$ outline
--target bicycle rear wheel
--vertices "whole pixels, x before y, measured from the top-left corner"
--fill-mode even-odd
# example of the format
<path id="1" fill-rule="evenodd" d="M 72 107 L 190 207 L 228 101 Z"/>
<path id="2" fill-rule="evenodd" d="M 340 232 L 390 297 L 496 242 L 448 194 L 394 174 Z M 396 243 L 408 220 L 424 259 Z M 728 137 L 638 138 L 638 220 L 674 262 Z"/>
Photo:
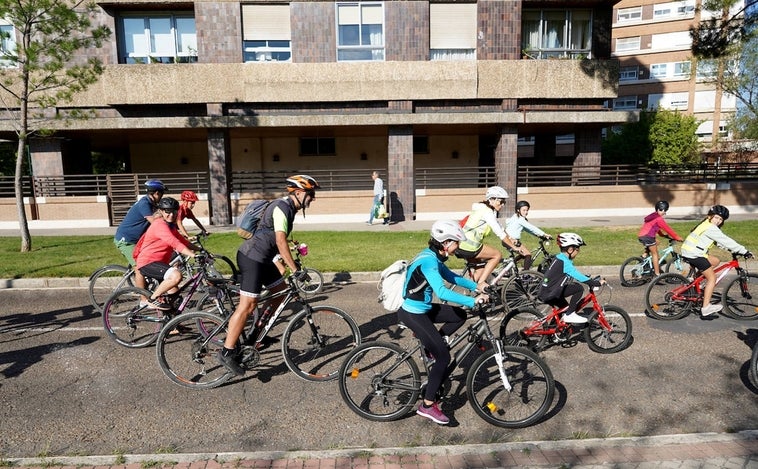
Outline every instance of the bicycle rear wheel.
<path id="1" fill-rule="evenodd" d="M 622 286 L 629 287 L 635 287 L 643 285 L 651 280 L 653 276 L 652 269 L 650 262 L 640 257 L 630 257 L 623 262 L 620 269 L 620 281 Z"/>
<path id="2" fill-rule="evenodd" d="M 752 273 L 745 273 L 744 277 L 738 276 L 729 282 L 726 286 L 723 291 L 721 302 L 724 306 L 723 310 L 726 315 L 734 319 L 743 320 L 751 320 L 758 319 L 758 274 Z"/>
<path id="3" fill-rule="evenodd" d="M 627 348 L 632 338 L 632 322 L 627 312 L 621 308 L 613 305 L 605 305 L 602 317 L 595 310 L 588 319 L 588 324 L 584 331 L 584 338 L 589 348 L 596 352 L 604 354 L 614 353 Z"/>
<path id="4" fill-rule="evenodd" d="M 88 284 L 88 291 L 91 303 L 93 307 L 97 312 L 102 313 L 106 302 L 115 291 L 121 288 L 129 286 L 133 286 L 133 275 L 125 278 L 125 274 L 131 270 L 127 266 L 112 264 L 104 266 L 97 270 L 89 277 Z"/>
<path id="5" fill-rule="evenodd" d="M 511 389 L 507 390 L 502 379 L 496 357 L 496 351 L 491 349 L 483 354 L 474 362 L 467 375 L 466 385 L 469 402 L 477 414 L 490 424 L 505 428 L 524 428 L 538 423 L 548 411 L 552 403 L 555 390 L 555 383 L 551 371 L 544 361 L 535 353 L 525 348 L 505 346 L 503 360 L 504 371 Z"/>
<path id="6" fill-rule="evenodd" d="M 322 290 L 324 281 L 323 276 L 318 270 L 311 268 L 303 268 L 304 274 L 303 279 L 295 279 L 294 281 L 295 285 L 299 291 L 307 295 L 315 294 Z"/>
<path id="7" fill-rule="evenodd" d="M 501 323 L 500 328 L 500 337 L 505 345 L 518 346 L 526 347 L 538 352 L 544 348 L 545 342 L 548 336 L 542 335 L 535 335 L 523 333 L 526 328 L 543 319 L 544 315 L 534 308 L 528 307 L 514 309 L 508 313 Z"/>
<path id="8" fill-rule="evenodd" d="M 216 387 L 228 381 L 233 376 L 216 358 L 223 346 L 227 331 L 226 325 L 223 318 L 217 314 L 199 311 L 185 313 L 170 320 L 159 334 L 156 345 L 156 354 L 160 368 L 169 379 L 180 386 L 195 389 L 208 389 Z"/>
<path id="9" fill-rule="evenodd" d="M 758 341 L 757 343 L 753 345 L 751 358 L 749 364 L 748 376 L 752 384 L 758 389 Z"/>
<path id="10" fill-rule="evenodd" d="M 674 299 L 672 290 L 685 286 L 689 284 L 689 280 L 681 275 L 673 273 L 666 273 L 655 278 L 648 286 L 645 293 L 646 311 L 651 317 L 662 320 L 672 320 L 679 319 L 687 315 L 697 307 L 697 295 L 693 287 L 683 293 L 683 298 L 679 299 Z"/>
<path id="11" fill-rule="evenodd" d="M 539 303 L 537 296 L 542 282 L 544 278 L 543 274 L 534 270 L 522 271 L 510 278 L 503 288 L 501 293 L 503 301 L 509 311 L 519 308 L 526 307 L 536 307 Z"/>
<path id="12" fill-rule="evenodd" d="M 311 307 L 307 306 L 291 319 L 283 334 L 282 341 L 282 351 L 286 365 L 296 376 L 309 381 L 328 381 L 336 378 L 343 360 L 348 353 L 361 343 L 361 334 L 358 326 L 349 314 L 338 308 L 330 306 L 317 306 Z"/>
<path id="13" fill-rule="evenodd" d="M 152 292 L 135 287 L 127 287 L 116 291 L 105 304 L 103 315 L 103 321 L 105 330 L 110 337 L 119 344 L 131 348 L 145 347 L 154 343 L 162 327 L 167 320 L 165 314 L 166 312 L 150 308 L 145 304 L 141 304 L 144 298 L 149 298 Z"/>
<path id="14" fill-rule="evenodd" d="M 390 421 L 397 420 L 411 411 L 419 397 L 422 384 L 417 364 L 410 358 L 402 359 L 405 352 L 402 348 L 394 344 L 382 342 L 368 342 L 358 346 L 348 355 L 340 369 L 338 380 L 339 388 L 342 399 L 351 410 L 363 418 L 374 421 Z"/>

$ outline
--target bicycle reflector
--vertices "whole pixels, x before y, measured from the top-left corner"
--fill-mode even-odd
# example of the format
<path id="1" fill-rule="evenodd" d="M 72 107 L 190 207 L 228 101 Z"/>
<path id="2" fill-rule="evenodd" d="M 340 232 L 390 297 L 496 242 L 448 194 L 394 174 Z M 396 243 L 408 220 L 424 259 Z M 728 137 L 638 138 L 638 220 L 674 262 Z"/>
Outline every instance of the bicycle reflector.
<path id="1" fill-rule="evenodd" d="M 351 372 L 350 376 L 352 377 L 350 378 L 357 378 L 360 373 L 361 372 L 357 369 L 359 368 L 354 368 Z"/>

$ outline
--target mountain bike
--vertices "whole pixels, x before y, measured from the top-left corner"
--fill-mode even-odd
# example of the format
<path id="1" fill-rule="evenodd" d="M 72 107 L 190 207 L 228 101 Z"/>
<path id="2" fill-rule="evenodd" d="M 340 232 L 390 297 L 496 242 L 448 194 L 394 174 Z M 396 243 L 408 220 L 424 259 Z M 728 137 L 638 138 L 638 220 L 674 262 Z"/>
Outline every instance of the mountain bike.
<path id="1" fill-rule="evenodd" d="M 555 389 L 555 384 L 551 371 L 545 362 L 530 350 L 520 347 L 505 346 L 493 334 L 488 324 L 487 316 L 495 302 L 474 307 L 473 313 L 479 318 L 462 332 L 450 338 L 448 344 L 452 353 L 451 369 L 462 364 L 464 360 L 474 349 L 490 347 L 475 360 L 466 373 L 466 386 L 468 401 L 479 417 L 491 424 L 506 428 L 523 428 L 539 422 L 551 405 Z M 409 413 L 423 394 L 426 383 L 419 368 L 419 362 L 426 377 L 431 365 L 420 341 L 414 335 L 415 343 L 407 348 L 394 343 L 381 341 L 364 342 L 349 353 L 341 367 L 338 380 L 341 397 L 350 409 L 363 418 L 374 421 L 395 421 Z M 450 386 L 443 385 L 440 392 L 445 393 Z M 493 297 L 497 298 L 497 292 L 493 290 Z"/>
<path id="2" fill-rule="evenodd" d="M 563 322 L 562 316 L 568 307 L 560 308 L 553 307 L 546 316 L 534 308 L 528 307 L 510 311 L 501 323 L 500 336 L 506 345 L 517 345 L 527 347 L 536 352 L 542 351 L 551 345 L 573 345 L 581 335 L 591 350 L 603 354 L 615 353 L 628 347 L 632 338 L 632 321 L 627 312 L 619 306 L 599 303 L 598 296 L 605 288 L 612 290 L 608 283 L 596 289 L 590 288 L 578 305 L 577 312 L 589 313 L 587 324 L 575 324 Z"/>
<path id="3" fill-rule="evenodd" d="M 296 264 L 302 273 L 294 281 L 301 292 L 308 295 L 320 292 L 323 288 L 324 281 L 322 273 L 316 269 L 303 266 L 303 257 L 307 256 L 308 252 L 308 246 L 304 243 L 299 243 L 296 241 L 290 241 L 290 247 Z"/>
<path id="4" fill-rule="evenodd" d="M 691 313 L 699 313 L 703 302 L 703 292 L 705 285 L 705 277 L 699 273 L 693 280 L 676 273 L 664 273 L 657 277 L 648 285 L 645 295 L 646 312 L 653 318 L 664 320 L 673 320 L 682 318 Z M 722 264 L 714 269 L 716 276 L 717 285 L 734 270 L 737 275 L 730 278 L 719 295 L 714 288 L 714 300 L 719 300 L 723 306 L 722 312 L 728 317 L 739 320 L 751 320 L 758 319 L 758 274 L 750 273 L 744 268 L 739 265 L 738 257 L 743 255 L 733 253 L 731 261 Z"/>
<path id="5" fill-rule="evenodd" d="M 517 263 L 518 259 L 514 251 L 508 250 L 509 256 L 503 257 L 492 273 L 487 283 L 491 285 L 497 285 L 506 311 L 527 306 L 536 306 L 538 302 L 537 295 L 544 276 L 541 272 L 533 270 L 519 270 Z M 461 274 L 462 276 L 472 279 L 475 270 L 484 266 L 486 262 L 467 262 Z"/>
<path id="6" fill-rule="evenodd" d="M 649 253 L 645 257 L 634 256 L 627 259 L 622 263 L 619 274 L 622 287 L 634 287 L 643 285 L 647 283 L 655 276 L 652 261 L 652 257 Z M 669 241 L 669 246 L 659 252 L 659 265 L 661 271 L 670 272 L 684 275 L 686 267 L 680 254 L 676 252 L 674 248 L 676 241 L 668 237 Z"/>
<path id="7" fill-rule="evenodd" d="M 359 327 L 348 313 L 336 307 L 323 305 L 311 306 L 301 293 L 293 277 L 285 278 L 288 288 L 261 298 L 257 314 L 252 315 L 239 339 L 240 365 L 247 370 L 254 370 L 261 360 L 260 350 L 267 345 L 264 341 L 290 305 L 299 303 L 301 309 L 289 320 L 281 339 L 281 349 L 286 366 L 297 376 L 308 381 L 326 381 L 335 379 L 343 359 L 352 349 L 362 342 Z M 223 346 L 226 337 L 228 324 L 233 312 L 223 300 L 225 293 L 220 287 L 210 298 L 214 308 L 207 311 L 194 311 L 185 313 L 170 320 L 158 335 L 156 347 L 157 358 L 161 369 L 170 380 L 179 385 L 195 389 L 207 389 L 219 386 L 230 380 L 234 375 L 218 362 L 217 356 Z M 275 311 L 270 307 L 272 300 L 283 298 Z"/>

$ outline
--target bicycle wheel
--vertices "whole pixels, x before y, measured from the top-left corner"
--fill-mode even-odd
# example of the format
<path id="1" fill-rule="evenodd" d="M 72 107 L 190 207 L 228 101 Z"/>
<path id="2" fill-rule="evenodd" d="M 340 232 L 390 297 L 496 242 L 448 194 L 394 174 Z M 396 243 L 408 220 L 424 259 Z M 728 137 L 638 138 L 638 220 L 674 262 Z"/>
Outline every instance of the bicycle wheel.
<path id="1" fill-rule="evenodd" d="M 127 266 L 111 264 L 103 267 L 97 270 L 89 277 L 88 284 L 88 290 L 91 303 L 93 307 L 97 312 L 102 313 L 105 304 L 109 297 L 118 289 L 129 286 L 133 286 L 133 276 L 125 277 L 125 274 L 131 270 Z"/>
<path id="2" fill-rule="evenodd" d="M 536 353 L 521 347 L 504 346 L 503 368 L 511 389 L 507 390 L 503 382 L 497 361 L 495 349 L 491 349 L 483 354 L 474 362 L 467 375 L 466 385 L 469 402 L 477 414 L 488 423 L 505 428 L 523 428 L 538 423 L 547 412 L 552 404 L 555 388 L 555 383 L 551 371 L 547 365 Z"/>
<path id="3" fill-rule="evenodd" d="M 620 281 L 622 286 L 629 287 L 637 287 L 649 282 L 653 275 L 651 266 L 649 261 L 640 257 L 630 257 L 623 262 L 620 269 Z"/>
<path id="4" fill-rule="evenodd" d="M 604 354 L 608 354 L 617 352 L 627 348 L 632 338 L 632 322 L 630 317 L 627 312 L 618 306 L 610 305 L 605 305 L 602 317 L 595 311 L 588 317 L 588 324 L 584 331 L 584 338 L 589 348 L 593 351 Z"/>
<path id="5" fill-rule="evenodd" d="M 666 273 L 655 278 L 648 286 L 645 294 L 646 310 L 648 314 L 654 318 L 662 320 L 672 320 L 679 319 L 689 314 L 697 305 L 695 300 L 697 296 L 693 287 L 685 293 L 688 299 L 678 299 L 676 300 L 672 298 L 672 290 L 689 284 L 689 280 L 681 275 L 673 273 Z"/>
<path id="6" fill-rule="evenodd" d="M 523 307 L 536 307 L 539 303 L 537 296 L 542 282 L 544 278 L 544 274 L 533 270 L 529 270 L 520 272 L 509 279 L 501 291 L 503 302 L 506 306 L 507 310 L 512 310 Z"/>
<path id="7" fill-rule="evenodd" d="M 328 381 L 336 378 L 343 360 L 348 353 L 362 342 L 358 326 L 349 314 L 342 310 L 331 306 L 318 306 L 310 307 L 306 306 L 290 320 L 282 336 L 282 351 L 286 365 L 296 376 L 309 381 Z"/>
<path id="8" fill-rule="evenodd" d="M 144 298 L 149 298 L 152 292 L 135 287 L 128 287 L 116 291 L 105 304 L 103 315 L 104 326 L 107 333 L 112 339 L 121 345 L 131 348 L 145 347 L 154 343 L 162 327 L 167 320 L 165 314 L 166 312 L 150 308 L 145 304 L 141 304 Z"/>
<path id="9" fill-rule="evenodd" d="M 744 277 L 738 276 L 730 281 L 726 286 L 723 291 L 721 302 L 724 306 L 723 310 L 726 315 L 734 319 L 743 320 L 751 320 L 758 319 L 758 274 L 752 273 L 745 273 Z"/>
<path id="10" fill-rule="evenodd" d="M 751 358 L 749 364 L 748 376 L 752 384 L 758 389 L 758 341 L 757 343 L 753 345 Z"/>
<path id="11" fill-rule="evenodd" d="M 684 261 L 678 253 L 672 253 L 672 258 L 667 260 L 664 268 L 666 273 L 676 273 L 688 278 L 691 277 L 691 269 L 689 268 L 689 264 Z"/>
<path id="12" fill-rule="evenodd" d="M 212 257 L 213 263 L 208 266 L 207 271 L 208 278 L 216 279 L 226 279 L 236 283 L 239 279 L 239 272 L 234 262 L 226 256 L 213 254 Z"/>
<path id="13" fill-rule="evenodd" d="M 363 418 L 374 421 L 390 421 L 397 420 L 411 411 L 419 397 L 422 382 L 417 364 L 409 357 L 403 360 L 404 350 L 397 345 L 383 342 L 368 342 L 358 346 L 348 355 L 340 369 L 338 381 L 340 393 L 343 400 L 350 409 Z"/>
<path id="14" fill-rule="evenodd" d="M 156 345 L 156 353 L 159 366 L 166 376 L 173 382 L 181 386 L 194 389 L 209 389 L 222 385 L 234 376 L 216 359 L 223 346 L 227 331 L 223 318 L 217 314 L 200 311 L 195 311 L 182 314 L 170 320 L 159 334 Z"/>
<path id="15" fill-rule="evenodd" d="M 534 351 L 539 351 L 543 349 L 547 336 L 541 335 L 525 335 L 522 331 L 544 317 L 537 309 L 529 307 L 514 309 L 508 313 L 501 323 L 500 328 L 500 337 L 505 345 L 518 346 L 528 347 Z"/>
<path id="16" fill-rule="evenodd" d="M 314 294 L 322 290 L 324 281 L 323 276 L 318 270 L 311 268 L 303 268 L 304 274 L 302 278 L 294 280 L 295 285 L 299 291 L 307 295 Z"/>

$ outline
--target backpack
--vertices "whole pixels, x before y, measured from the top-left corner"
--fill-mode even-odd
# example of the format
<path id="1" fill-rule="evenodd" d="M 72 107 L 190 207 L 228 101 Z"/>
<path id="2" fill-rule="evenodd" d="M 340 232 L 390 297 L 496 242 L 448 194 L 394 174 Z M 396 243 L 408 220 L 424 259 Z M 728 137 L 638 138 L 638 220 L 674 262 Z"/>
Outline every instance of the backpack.
<path id="1" fill-rule="evenodd" d="M 237 230 L 237 234 L 244 239 L 249 239 L 254 235 L 258 225 L 266 209 L 270 203 L 270 201 L 262 199 L 254 200 L 247 205 L 238 218 L 236 222 Z"/>
<path id="2" fill-rule="evenodd" d="M 377 286 L 379 291 L 378 302 L 381 302 L 385 310 L 392 312 L 396 312 L 403 305 L 408 267 L 412 262 L 402 259 L 394 262 L 382 271 Z M 425 281 L 415 289 L 410 293 L 414 293 L 426 287 L 428 282 Z"/>

